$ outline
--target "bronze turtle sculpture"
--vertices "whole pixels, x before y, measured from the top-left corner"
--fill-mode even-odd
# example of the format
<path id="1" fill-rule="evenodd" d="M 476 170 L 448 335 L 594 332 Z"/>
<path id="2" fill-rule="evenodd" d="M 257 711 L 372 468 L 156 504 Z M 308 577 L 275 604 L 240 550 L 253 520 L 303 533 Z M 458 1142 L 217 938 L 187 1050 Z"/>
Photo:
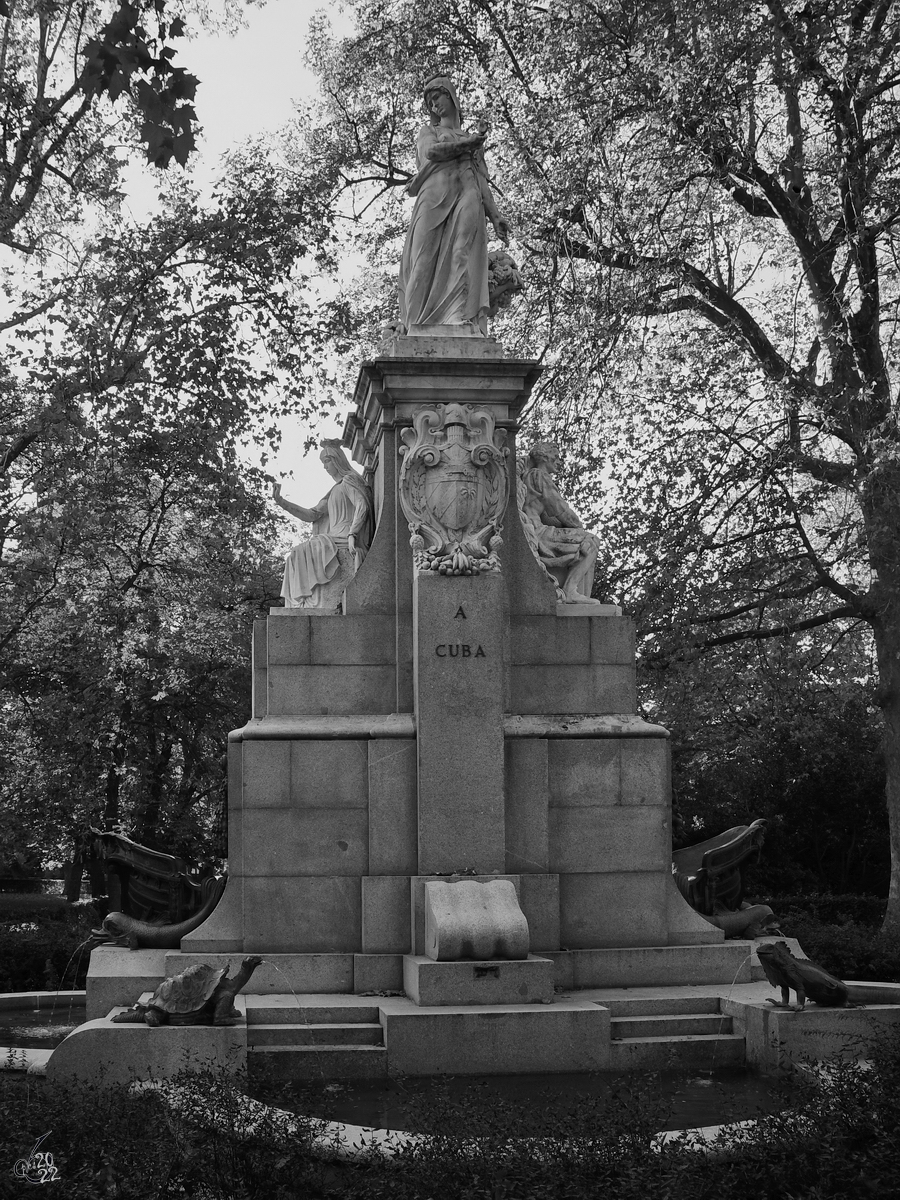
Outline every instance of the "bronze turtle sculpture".
<path id="1" fill-rule="evenodd" d="M 234 997 L 249 980 L 262 958 L 255 955 L 244 959 L 237 974 L 231 979 L 228 974 L 228 967 L 215 967 L 206 963 L 196 964 L 163 981 L 146 1004 L 137 1003 L 130 1009 L 112 1018 L 115 1023 L 144 1023 L 150 1026 L 211 1024 L 219 1026 L 235 1024 L 241 1017 L 234 1005 Z"/>
<path id="2" fill-rule="evenodd" d="M 769 998 L 768 1002 L 778 1007 L 803 1009 L 807 997 L 822 1007 L 857 1007 L 849 1003 L 849 990 L 843 982 L 812 962 L 795 958 L 784 941 L 762 944 L 757 949 L 758 958 L 767 978 L 772 985 L 781 988 L 782 1002 Z M 790 1005 L 790 989 L 797 993 L 797 1006 Z"/>

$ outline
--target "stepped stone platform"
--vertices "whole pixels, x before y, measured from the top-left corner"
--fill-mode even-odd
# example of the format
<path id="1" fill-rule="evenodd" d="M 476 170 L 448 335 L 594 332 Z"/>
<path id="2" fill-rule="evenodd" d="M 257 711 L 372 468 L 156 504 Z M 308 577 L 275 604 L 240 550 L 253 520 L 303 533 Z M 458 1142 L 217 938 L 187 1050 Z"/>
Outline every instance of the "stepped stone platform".
<path id="1" fill-rule="evenodd" d="M 256 1079 L 343 1079 L 427 1075 L 505 1074 L 574 1071 L 712 1070 L 720 1067 L 746 1065 L 767 1073 L 777 1072 L 794 1062 L 843 1055 L 853 1058 L 884 1033 L 900 1026 L 900 985 L 853 985 L 850 989 L 864 1002 L 868 986 L 879 1001 L 845 1011 L 808 1006 L 803 1012 L 774 1009 L 768 1002 L 775 991 L 767 981 L 658 987 L 590 988 L 558 993 L 550 1004 L 422 1007 L 406 996 L 359 996 L 347 993 L 263 993 L 237 997 L 242 1023 L 229 1028 L 150 1029 L 142 1025 L 114 1025 L 107 1017 L 87 1022 L 67 1038 L 49 1060 L 47 1076 L 61 1080 L 78 1077 L 90 1066 L 95 1078 L 110 1082 L 164 1077 L 185 1066 L 189 1055 Z"/>

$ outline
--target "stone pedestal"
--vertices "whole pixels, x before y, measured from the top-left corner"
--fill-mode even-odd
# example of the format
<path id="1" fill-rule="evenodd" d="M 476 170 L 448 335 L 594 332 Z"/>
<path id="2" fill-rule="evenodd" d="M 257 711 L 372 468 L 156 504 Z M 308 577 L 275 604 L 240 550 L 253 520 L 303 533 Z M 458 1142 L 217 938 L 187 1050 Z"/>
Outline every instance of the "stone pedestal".
<path id="1" fill-rule="evenodd" d="M 506 644 L 503 581 L 500 575 L 447 578 L 437 574 L 418 574 L 414 581 L 414 665 L 418 771 L 418 852 L 420 873 L 499 872 L 505 870 L 505 851 L 503 722 Z"/>
<path id="2" fill-rule="evenodd" d="M 457 1006 L 499 1004 L 551 1003 L 554 997 L 554 964 L 550 959 L 534 956 L 519 960 L 436 962 L 426 956 L 406 955 L 403 967 L 404 991 L 419 1006 Z"/>
<path id="3" fill-rule="evenodd" d="M 416 1009 L 530 1003 L 552 999 L 553 987 L 665 982 L 673 974 L 699 982 L 737 969 L 721 933 L 695 914 L 672 887 L 668 734 L 636 716 L 634 627 L 617 609 L 558 605 L 556 592 L 526 542 L 514 497 L 516 419 L 539 373 L 535 363 L 504 359 L 476 339 L 397 340 L 392 355 L 363 365 L 344 440 L 373 488 L 376 532 L 364 564 L 343 592 L 340 614 L 278 609 L 254 628 L 252 717 L 229 741 L 229 881 L 220 905 L 202 926 L 184 938 L 176 966 L 259 952 L 270 962 L 255 974 L 253 990 L 336 994 L 406 990 Z M 498 568 L 471 575 L 441 575 L 414 559 L 409 524 L 397 498 L 403 455 L 420 431 L 423 404 L 463 439 L 486 412 L 497 457 L 513 483 L 494 548 Z M 512 881 L 528 928 L 531 956 L 519 962 L 430 962 L 425 954 L 424 883 L 454 877 Z M 537 1029 L 532 1020 L 509 1015 L 510 1028 Z M 596 1015 L 578 1007 L 571 1020 L 596 1023 Z"/>

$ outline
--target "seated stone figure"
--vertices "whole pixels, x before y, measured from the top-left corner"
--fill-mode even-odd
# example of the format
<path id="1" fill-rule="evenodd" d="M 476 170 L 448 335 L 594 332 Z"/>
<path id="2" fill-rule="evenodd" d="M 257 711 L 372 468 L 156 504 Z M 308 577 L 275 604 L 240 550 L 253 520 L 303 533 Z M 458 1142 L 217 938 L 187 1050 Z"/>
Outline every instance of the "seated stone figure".
<path id="1" fill-rule="evenodd" d="M 313 523 L 313 535 L 294 546 L 286 557 L 282 595 L 286 607 L 336 611 L 343 592 L 363 561 L 371 540 L 373 519 L 372 495 L 369 487 L 352 468 L 338 439 L 326 439 L 321 444 L 320 459 L 335 483 L 330 492 L 309 510 L 282 497 L 280 484 L 274 484 L 273 497 L 278 505 L 300 520 Z"/>
<path id="2" fill-rule="evenodd" d="M 585 529 L 578 516 L 563 497 L 554 479 L 560 461 L 557 446 L 549 442 L 537 442 L 531 448 L 527 460 L 519 464 L 518 500 L 525 533 L 535 555 L 556 584 L 558 597 L 563 603 L 602 606 L 601 602 L 591 598 L 596 560 L 600 546 L 599 538 Z"/>

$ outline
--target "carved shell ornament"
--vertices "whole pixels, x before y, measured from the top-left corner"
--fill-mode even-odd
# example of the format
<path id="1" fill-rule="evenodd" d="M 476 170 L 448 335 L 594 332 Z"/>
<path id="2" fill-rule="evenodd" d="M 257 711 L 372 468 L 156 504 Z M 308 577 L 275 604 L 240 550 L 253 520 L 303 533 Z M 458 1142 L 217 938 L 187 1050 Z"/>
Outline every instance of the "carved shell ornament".
<path id="1" fill-rule="evenodd" d="M 226 968 L 219 968 L 206 964 L 196 964 L 177 975 L 167 978 L 160 984 L 149 1003 L 152 1006 L 160 1008 L 169 1013 L 183 1013 L 197 1011 L 210 998 L 226 972 Z"/>
<path id="2" fill-rule="evenodd" d="M 500 571 L 501 522 L 506 507 L 509 483 L 505 430 L 496 430 L 493 416 L 486 408 L 456 403 L 421 406 L 413 415 L 413 427 L 402 432 L 402 463 L 399 485 L 401 505 L 409 523 L 414 559 L 417 569 L 448 575 L 469 575 Z"/>

